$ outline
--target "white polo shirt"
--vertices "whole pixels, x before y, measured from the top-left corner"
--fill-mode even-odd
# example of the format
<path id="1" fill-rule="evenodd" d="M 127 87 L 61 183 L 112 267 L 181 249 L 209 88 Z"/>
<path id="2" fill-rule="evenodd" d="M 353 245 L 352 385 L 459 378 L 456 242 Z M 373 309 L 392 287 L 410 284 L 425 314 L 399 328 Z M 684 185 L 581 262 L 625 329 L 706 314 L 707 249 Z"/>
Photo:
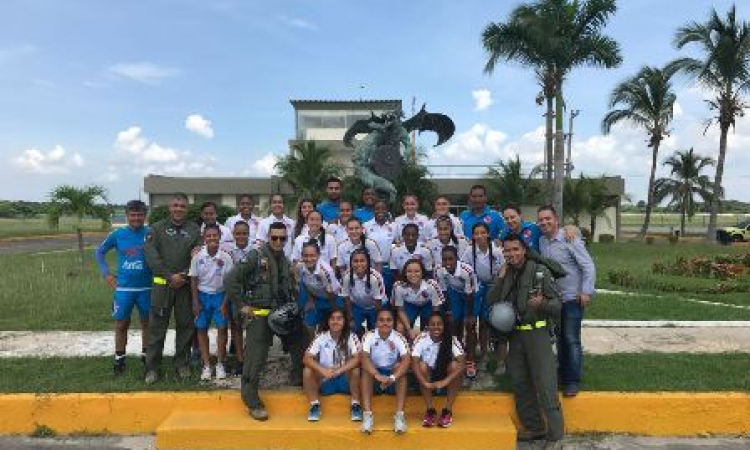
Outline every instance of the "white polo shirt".
<path id="1" fill-rule="evenodd" d="M 294 241 L 291 260 L 294 261 L 298 261 L 302 259 L 301 251 L 304 245 L 311 240 L 315 240 L 320 249 L 320 259 L 330 264 L 333 259 L 336 258 L 336 247 L 337 247 L 335 238 L 332 235 L 325 233 L 325 244 L 321 244 L 322 233 L 315 238 L 309 237 L 309 232 L 301 233 Z"/>
<path id="2" fill-rule="evenodd" d="M 229 243 L 233 242 L 234 238 L 229 228 L 216 222 L 220 230 L 220 244 Z M 206 224 L 202 222 L 201 227 L 201 235 L 203 235 L 205 228 Z"/>
<path id="3" fill-rule="evenodd" d="M 394 305 L 398 307 L 403 307 L 406 302 L 417 306 L 422 306 L 430 302 L 435 308 L 445 302 L 439 284 L 431 279 L 422 281 L 418 289 L 415 289 L 405 282 L 401 281 L 394 283 L 393 292 Z"/>
<path id="4" fill-rule="evenodd" d="M 382 225 L 379 224 L 373 219 L 363 225 L 367 238 L 371 239 L 376 242 L 380 251 L 384 264 L 389 262 L 396 235 L 395 232 L 395 225 L 391 222 L 387 221 Z"/>
<path id="5" fill-rule="evenodd" d="M 341 268 L 348 268 L 350 262 L 350 258 L 355 249 L 360 248 L 361 244 L 353 244 L 351 240 L 348 237 L 346 240 L 338 244 L 336 265 Z M 383 260 L 377 244 L 372 239 L 366 238 L 364 243 L 365 247 L 369 253 L 371 264 L 382 264 Z"/>
<path id="6" fill-rule="evenodd" d="M 231 256 L 227 253 L 219 249 L 214 256 L 210 256 L 205 246 L 192 258 L 188 276 L 197 278 L 199 283 L 198 287 L 201 292 L 213 294 L 214 293 L 224 292 L 223 281 L 225 276 L 233 268 L 233 262 Z"/>
<path id="7" fill-rule="evenodd" d="M 248 224 L 249 232 L 249 238 L 250 242 L 254 242 L 257 238 L 257 234 L 260 222 L 260 218 L 253 214 L 252 213 L 249 219 L 244 219 L 240 213 L 227 219 L 224 225 L 230 230 L 230 233 L 233 232 L 235 224 L 239 222 L 244 222 Z"/>
<path id="8" fill-rule="evenodd" d="M 411 353 L 412 357 L 418 358 L 427 364 L 430 369 L 434 369 L 438 355 L 441 341 L 433 341 L 428 332 L 422 332 L 415 340 L 413 344 L 413 348 Z M 452 352 L 453 360 L 463 355 L 464 353 L 462 346 L 458 339 L 454 336 L 452 339 Z"/>
<path id="9" fill-rule="evenodd" d="M 353 278 L 353 285 L 351 282 L 351 276 L 349 270 L 345 273 L 341 281 L 341 296 L 349 298 L 352 303 L 364 309 L 372 309 L 381 305 L 387 299 L 385 291 L 385 285 L 383 281 L 382 275 L 372 268 L 369 275 L 370 288 L 367 287 L 367 277 L 360 277 L 355 274 Z"/>
<path id="10" fill-rule="evenodd" d="M 328 233 L 334 236 L 337 244 L 347 240 L 349 236 L 348 236 L 346 224 L 342 224 L 338 222 L 332 222 L 326 224 L 325 228 Z"/>
<path id="11" fill-rule="evenodd" d="M 383 369 L 393 369 L 399 359 L 409 354 L 409 347 L 407 342 L 403 335 L 394 330 L 385 339 L 381 338 L 377 329 L 367 332 L 363 338 L 362 345 L 362 351 L 368 354 L 376 368 Z"/>
<path id="12" fill-rule="evenodd" d="M 438 237 L 437 226 L 437 218 L 433 218 L 428 221 L 425 227 L 425 235 L 427 239 L 432 239 Z M 449 214 L 451 221 L 453 225 L 454 232 L 457 237 L 464 236 L 463 225 L 459 217 Z"/>
<path id="13" fill-rule="evenodd" d="M 287 240 L 284 249 L 285 254 L 290 260 L 292 252 L 295 221 L 284 214 L 281 219 L 272 215 L 262 219 L 259 224 L 257 236 L 258 245 L 259 247 L 264 243 L 268 241 L 269 230 L 271 224 L 279 222 L 284 224 L 287 231 Z"/>
<path id="14" fill-rule="evenodd" d="M 463 262 L 457 261 L 456 270 L 452 273 L 448 271 L 446 267 L 442 266 L 436 269 L 435 274 L 435 279 L 443 292 L 447 291 L 450 286 L 454 291 L 468 295 L 472 295 L 477 289 L 477 279 L 471 266 Z"/>
<path id="15" fill-rule="evenodd" d="M 317 297 L 327 297 L 329 293 L 338 294 L 341 288 L 334 271 L 329 264 L 320 259 L 312 271 L 302 262 L 297 264 L 296 269 L 298 277 L 302 283 L 311 293 Z"/>
<path id="16" fill-rule="evenodd" d="M 427 271 L 432 271 L 434 266 L 431 252 L 426 246 L 419 242 L 418 242 L 411 253 L 404 244 L 399 245 L 392 249 L 389 265 L 391 270 L 396 270 L 400 273 L 402 272 L 405 265 L 409 260 L 414 259 L 421 260 Z"/>
<path id="17" fill-rule="evenodd" d="M 331 336 L 330 331 L 318 333 L 306 351 L 306 352 L 314 357 L 324 368 L 337 368 L 346 364 L 346 362 L 362 350 L 360 342 L 355 332 L 350 333 L 347 342 L 347 348 L 343 349 L 338 346 L 336 342 Z"/>
<path id="18" fill-rule="evenodd" d="M 478 280 L 483 283 L 490 283 L 498 274 L 504 260 L 501 248 L 491 244 L 491 248 L 494 259 L 493 267 L 490 267 L 489 251 L 482 252 L 478 247 L 476 250 L 476 259 L 474 259 L 473 250 L 471 244 L 460 258 L 461 261 L 467 263 L 473 268 Z"/>
<path id="19" fill-rule="evenodd" d="M 430 251 L 433 259 L 434 266 L 438 267 L 442 265 L 442 251 L 444 247 L 449 246 L 457 247 L 457 258 L 460 258 L 463 253 L 469 245 L 469 242 L 462 236 L 456 236 L 458 242 L 456 243 L 451 240 L 447 244 L 443 244 L 437 237 L 429 240 L 426 245 Z"/>
<path id="20" fill-rule="evenodd" d="M 254 241 L 249 241 L 245 248 L 239 248 L 235 241 L 230 242 L 222 244 L 221 249 L 230 255 L 234 264 L 238 263 L 246 258 L 250 251 L 257 248 L 253 242 Z"/>
<path id="21" fill-rule="evenodd" d="M 427 238 L 425 229 L 430 219 L 426 216 L 418 213 L 413 218 L 409 218 L 406 214 L 399 216 L 394 220 L 395 230 L 395 240 L 400 242 L 402 239 L 402 230 L 406 224 L 411 223 L 416 224 L 419 230 L 419 242 L 426 242 Z"/>

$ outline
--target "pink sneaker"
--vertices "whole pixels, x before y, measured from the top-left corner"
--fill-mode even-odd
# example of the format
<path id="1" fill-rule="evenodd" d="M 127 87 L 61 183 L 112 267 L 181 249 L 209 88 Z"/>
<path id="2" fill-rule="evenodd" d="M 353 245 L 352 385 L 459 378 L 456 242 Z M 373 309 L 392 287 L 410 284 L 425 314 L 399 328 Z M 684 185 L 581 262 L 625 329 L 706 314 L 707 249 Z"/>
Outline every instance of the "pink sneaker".
<path id="1" fill-rule="evenodd" d="M 431 408 L 426 411 L 426 412 L 422 423 L 423 427 L 432 427 L 436 425 L 437 419 L 437 414 L 435 408 Z"/>
<path id="2" fill-rule="evenodd" d="M 450 427 L 452 423 L 452 412 L 446 408 L 443 408 L 438 422 L 438 426 L 444 428 Z"/>

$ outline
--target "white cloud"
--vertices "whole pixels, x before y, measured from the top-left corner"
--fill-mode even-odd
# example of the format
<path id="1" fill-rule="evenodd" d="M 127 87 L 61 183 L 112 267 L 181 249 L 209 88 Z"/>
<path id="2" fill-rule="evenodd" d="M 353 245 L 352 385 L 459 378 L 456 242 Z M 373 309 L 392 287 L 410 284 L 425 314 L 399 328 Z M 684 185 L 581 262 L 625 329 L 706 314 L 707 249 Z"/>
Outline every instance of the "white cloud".
<path id="1" fill-rule="evenodd" d="M 192 114 L 187 117 L 185 124 L 186 129 L 194 133 L 206 138 L 210 139 L 214 137 L 214 132 L 212 126 L 212 122 L 206 119 L 198 114 Z"/>
<path id="2" fill-rule="evenodd" d="M 135 62 L 131 63 L 118 63 L 111 66 L 106 70 L 109 74 L 118 78 L 125 78 L 146 84 L 157 84 L 164 79 L 174 77 L 179 74 L 179 70 L 175 68 L 162 66 L 148 62 Z"/>
<path id="3" fill-rule="evenodd" d="M 127 129 L 118 133 L 115 140 L 114 145 L 116 152 L 110 165 L 106 177 L 116 180 L 123 168 L 127 168 L 132 172 L 139 175 L 152 174 L 177 175 L 190 175 L 201 176 L 213 172 L 216 160 L 212 155 L 197 155 L 190 152 L 152 142 L 142 133 L 142 129 L 137 126 L 132 126 Z"/>
<path id="4" fill-rule="evenodd" d="M 491 91 L 484 89 L 480 89 L 472 91 L 472 96 L 474 100 L 475 104 L 474 109 L 477 111 L 481 111 L 486 109 L 494 103 Z"/>
<path id="5" fill-rule="evenodd" d="M 243 171 L 243 175 L 250 176 L 264 177 L 267 176 L 276 175 L 276 171 L 275 166 L 278 161 L 278 156 L 273 153 L 267 153 L 266 155 L 252 163 L 250 168 Z"/>
<path id="6" fill-rule="evenodd" d="M 79 153 L 75 152 L 72 154 L 68 155 L 66 150 L 60 145 L 56 145 L 53 149 L 46 153 L 35 148 L 27 149 L 19 155 L 11 159 L 11 164 L 23 172 L 35 174 L 57 174 L 68 173 L 71 169 L 75 169 L 84 166 L 84 159 Z"/>
<path id="7" fill-rule="evenodd" d="M 279 16 L 279 20 L 286 25 L 290 27 L 295 28 L 302 29 L 310 31 L 318 31 L 318 26 L 304 19 L 296 17 L 292 17 L 284 15 Z"/>
<path id="8" fill-rule="evenodd" d="M 28 43 L 13 45 L 4 47 L 0 47 L 0 64 L 7 62 L 13 59 L 34 53 L 39 50 L 36 46 Z"/>

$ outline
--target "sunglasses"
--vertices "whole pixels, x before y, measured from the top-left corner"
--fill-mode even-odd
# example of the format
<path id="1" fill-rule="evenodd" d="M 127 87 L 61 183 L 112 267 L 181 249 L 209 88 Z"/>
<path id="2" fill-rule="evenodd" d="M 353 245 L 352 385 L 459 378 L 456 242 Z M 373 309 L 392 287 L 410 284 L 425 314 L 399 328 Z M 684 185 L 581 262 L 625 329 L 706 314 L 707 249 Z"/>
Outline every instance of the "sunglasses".
<path id="1" fill-rule="evenodd" d="M 288 236 L 270 236 L 270 240 L 276 242 L 274 241 L 286 242 L 288 238 L 286 237 Z"/>

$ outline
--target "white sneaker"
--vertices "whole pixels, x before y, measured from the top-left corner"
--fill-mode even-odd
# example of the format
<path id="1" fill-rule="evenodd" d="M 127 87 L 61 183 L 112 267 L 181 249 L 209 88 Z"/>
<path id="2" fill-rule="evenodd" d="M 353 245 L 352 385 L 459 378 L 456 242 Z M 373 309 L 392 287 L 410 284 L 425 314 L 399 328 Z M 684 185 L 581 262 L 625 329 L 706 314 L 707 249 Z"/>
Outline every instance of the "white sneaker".
<path id="1" fill-rule="evenodd" d="M 406 432 L 407 426 L 405 417 L 404 412 L 397 412 L 394 416 L 394 431 L 399 434 Z"/>
<path id="2" fill-rule="evenodd" d="M 207 365 L 203 367 L 200 379 L 202 381 L 210 381 L 212 377 L 211 366 Z"/>
<path id="3" fill-rule="evenodd" d="M 363 414 L 363 418 L 361 428 L 361 432 L 368 434 L 370 434 L 372 431 L 374 423 L 374 417 L 372 411 L 365 411 Z"/>
<path id="4" fill-rule="evenodd" d="M 215 368 L 215 375 L 217 380 L 222 380 L 227 378 L 227 375 L 226 370 L 223 364 L 222 363 L 218 363 Z"/>

